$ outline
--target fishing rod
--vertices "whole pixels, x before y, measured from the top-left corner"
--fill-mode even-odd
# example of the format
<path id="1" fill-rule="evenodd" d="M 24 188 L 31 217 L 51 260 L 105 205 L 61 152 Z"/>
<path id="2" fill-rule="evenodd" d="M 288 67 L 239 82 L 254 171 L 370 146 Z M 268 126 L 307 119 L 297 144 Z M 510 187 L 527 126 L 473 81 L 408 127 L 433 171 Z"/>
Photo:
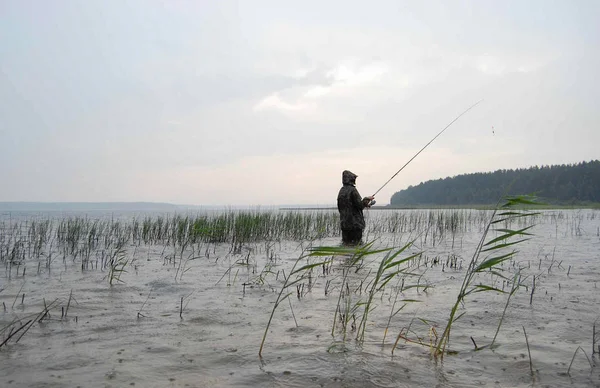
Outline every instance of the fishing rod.
<path id="1" fill-rule="evenodd" d="M 461 117 L 477 105 L 483 101 L 483 99 L 477 102 L 464 111 L 453 120 L 432 139 L 407 162 L 387 181 L 372 195 L 373 197 L 377 194 L 394 178 L 410 163 L 438 137 L 448 128 Z"/>

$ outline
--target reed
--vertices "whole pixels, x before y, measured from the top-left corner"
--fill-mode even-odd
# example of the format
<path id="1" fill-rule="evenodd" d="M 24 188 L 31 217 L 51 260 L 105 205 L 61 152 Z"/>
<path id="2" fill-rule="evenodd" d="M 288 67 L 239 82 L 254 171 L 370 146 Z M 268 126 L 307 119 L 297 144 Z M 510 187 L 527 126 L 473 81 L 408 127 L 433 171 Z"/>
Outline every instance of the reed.
<path id="1" fill-rule="evenodd" d="M 7 345 L 13 338 L 16 338 L 14 342 L 18 343 L 23 336 L 29 331 L 34 324 L 41 321 L 45 316 L 49 314 L 50 309 L 56 306 L 59 300 L 57 299 L 47 305 L 44 302 L 44 308 L 41 312 L 27 315 L 27 316 L 20 318 L 16 318 L 8 324 L 2 328 L 0 328 L 0 335 L 4 336 L 4 339 L 0 343 L 0 347 Z"/>
<path id="2" fill-rule="evenodd" d="M 66 308 L 64 314 L 64 318 L 66 318 L 68 313 L 69 308 L 71 303 L 72 298 L 73 290 L 71 289 L 68 300 Z"/>
<path id="3" fill-rule="evenodd" d="M 566 373 L 570 376 L 570 371 L 576 356 L 579 350 L 580 351 L 581 350 L 585 356 L 590 366 L 590 369 L 593 369 L 593 364 L 589 357 L 585 351 L 581 346 L 578 346 L 575 351 L 573 355 L 572 359 L 569 365 L 568 369 Z"/>
<path id="4" fill-rule="evenodd" d="M 138 319 L 141 317 L 146 317 L 146 316 L 142 314 L 142 312 L 150 297 L 152 290 L 151 288 L 145 300 L 140 308 L 137 313 L 137 317 Z"/>
<path id="5" fill-rule="evenodd" d="M 436 354 L 443 355 L 448 346 L 452 326 L 462 315 L 459 309 L 470 295 L 486 291 L 506 294 L 506 302 L 493 339 L 494 344 L 514 293 L 521 287 L 527 276 L 520 277 L 520 269 L 509 279 L 503 266 L 516 256 L 515 246 L 529 237 L 529 223 L 536 220 L 536 214 L 518 209 L 525 201 L 513 199 L 511 205 L 494 211 L 446 210 L 369 211 L 365 233 L 384 247 L 401 247 L 376 249 L 373 243 L 357 248 L 329 247 L 307 248 L 295 262 L 291 272 L 278 269 L 277 257 L 271 247 L 282 241 L 312 241 L 339 236 L 339 216 L 335 210 L 305 211 L 226 211 L 218 214 L 206 213 L 146 217 L 127 221 L 117 220 L 95 220 L 84 217 L 74 217 L 61 220 L 31 220 L 14 223 L 0 229 L 0 260 L 8 278 L 36 276 L 35 271 L 25 272 L 26 265 L 38 264 L 38 273 L 62 266 L 84 271 L 96 269 L 107 271 L 108 282 L 111 286 L 122 283 L 130 261 L 127 254 L 129 248 L 144 245 L 164 246 L 162 257 L 174 269 L 175 281 L 181 281 L 194 261 L 209 257 L 217 246 L 230 251 L 222 260 L 230 260 L 230 266 L 223 278 L 229 274 L 229 284 L 233 286 L 238 278 L 245 294 L 247 287 L 281 288 L 267 325 L 261 344 L 261 353 L 276 309 L 292 294 L 302 300 L 293 306 L 289 298 L 288 303 L 295 322 L 294 308 L 303 303 L 306 294 L 323 278 L 324 295 L 337 299 L 331 328 L 332 335 L 342 333 L 345 341 L 348 332 L 354 329 L 357 342 L 363 343 L 380 300 L 389 297 L 390 310 L 385 312 L 383 345 L 389 330 L 408 304 L 419 300 L 403 294 L 411 288 L 425 295 L 430 284 L 424 274 L 430 267 L 446 271 L 461 272 L 462 258 L 440 251 L 462 243 L 461 234 L 470 231 L 482 231 L 483 236 L 467 268 L 463 283 L 442 334 L 438 335 L 435 323 L 425 320 L 430 342 L 424 333 L 417 335 L 415 327 L 403 329 L 395 340 L 404 339 L 435 348 Z M 575 217 L 568 220 L 567 230 L 557 226 L 556 232 L 577 235 L 582 219 Z M 503 278 L 511 287 L 505 291 L 494 283 Z M 261 244 L 265 244 L 266 262 L 259 258 Z M 427 252 L 419 244 L 437 247 L 436 252 Z M 138 312 L 138 318 L 144 316 L 147 299 Z M 181 298 L 180 303 L 180 319 L 186 306 Z M 416 284 L 404 283 L 413 276 L 417 277 Z M 548 269 L 561 268 L 553 260 Z M 18 298 L 24 299 L 20 289 L 15 298 L 14 306 Z M 556 216 L 549 222 L 559 222 L 561 216 Z M 593 347 L 597 344 L 594 324 Z M 69 311 L 69 301 L 64 312 L 65 317 Z M 423 252 L 407 253 L 414 248 Z"/>
<path id="6" fill-rule="evenodd" d="M 305 250 L 295 261 L 290 271 L 290 273 L 285 279 L 276 299 L 264 332 L 261 342 L 260 348 L 258 353 L 259 357 L 262 357 L 262 352 L 271 323 L 276 310 L 280 304 L 291 295 L 294 293 L 288 290 L 305 279 L 307 270 L 327 264 L 331 259 L 318 261 L 316 262 L 309 260 L 322 255 L 319 254 L 319 250 L 312 250 L 307 255 Z M 306 264 L 299 267 L 302 260 L 307 260 Z"/>
<path id="7" fill-rule="evenodd" d="M 596 338 L 599 336 L 597 336 L 596 325 L 598 321 L 598 317 L 594 322 L 593 325 L 592 344 L 592 356 L 596 353 L 600 353 L 600 346 L 599 344 L 597 349 L 596 347 L 596 345 L 600 340 L 600 338 Z"/>
<path id="8" fill-rule="evenodd" d="M 25 267 L 25 263 L 35 258 L 39 273 L 43 269 L 41 263 L 45 264 L 45 269 L 49 272 L 58 257 L 66 267 L 68 260 L 78 264 L 82 271 L 98 268 L 96 264 L 117 246 L 124 246 L 124 241 L 134 246 L 147 245 L 165 245 L 173 247 L 183 271 L 186 259 L 183 253 L 190 247 L 195 246 L 195 251 L 200 252 L 203 244 L 230 243 L 232 252 L 239 252 L 244 245 L 267 241 L 306 241 L 339 236 L 339 216 L 336 210 L 237 211 L 230 210 L 219 213 L 178 214 L 163 216 L 137 218 L 127 221 L 111 219 L 91 219 L 87 217 L 69 217 L 58 220 L 49 219 L 14 221 L 0 229 L 0 263 L 4 264 L 9 278 L 15 277 L 13 266 L 19 267 L 18 276 L 24 276 L 19 266 Z M 365 235 L 377 236 L 387 232 L 392 234 L 392 246 L 402 245 L 396 240 L 413 233 L 425 236 L 424 240 L 438 244 L 450 237 L 454 243 L 458 234 L 469 229 L 480 228 L 481 218 L 478 212 L 463 209 L 450 211 L 434 210 L 371 212 Z M 209 252 L 208 244 L 204 249 Z"/>
<path id="9" fill-rule="evenodd" d="M 511 229 L 507 226 L 539 214 L 528 210 L 519 210 L 520 206 L 526 205 L 530 206 L 538 204 L 533 198 L 525 196 L 507 197 L 503 205 L 499 206 L 493 211 L 467 269 L 455 302 L 450 311 L 450 315 L 443 332 L 435 348 L 435 355 L 443 357 L 449 342 L 452 325 L 466 313 L 464 312 L 458 314 L 458 309 L 469 295 L 481 292 L 491 292 L 506 293 L 504 291 L 481 281 L 481 277 L 492 274 L 508 280 L 502 273 L 502 264 L 512 259 L 517 252 L 515 246 L 529 240 L 531 235 L 528 231 L 533 225 L 525 226 L 520 229 Z M 504 228 L 494 229 L 500 235 L 488 241 L 487 236 L 494 225 L 503 224 Z M 481 258 L 482 253 L 488 256 Z M 516 242 L 511 238 L 519 238 Z M 479 283 L 475 283 L 476 279 L 480 279 Z"/>
<path id="10" fill-rule="evenodd" d="M 532 361 L 530 348 L 526 331 L 524 326 L 522 326 L 523 331 L 525 338 L 528 352 L 529 360 L 530 372 L 532 375 L 534 374 Z"/>
<path id="11" fill-rule="evenodd" d="M 352 299 L 352 293 L 349 283 L 349 276 L 352 272 L 357 273 L 363 268 L 363 262 L 367 257 L 381 253 L 390 252 L 393 248 L 373 249 L 374 240 L 362 246 L 356 247 L 318 247 L 312 253 L 319 256 L 330 256 L 332 261 L 335 257 L 343 258 L 344 262 L 342 266 L 342 276 L 336 308 L 334 314 L 331 332 L 332 336 L 334 336 L 338 318 L 341 324 L 343 339 L 345 341 L 347 333 L 347 327 L 351 319 L 354 321 L 361 308 L 365 306 L 364 302 L 360 296 L 362 293 L 362 284 L 368 284 L 370 272 L 360 280 L 360 284 L 357 288 L 359 291 L 359 297 L 355 300 Z"/>
<path id="12" fill-rule="evenodd" d="M 383 297 L 383 292 L 387 284 L 398 278 L 415 275 L 408 271 L 409 265 L 421 252 L 403 257 L 399 257 L 412 246 L 412 241 L 399 248 L 374 248 L 374 242 L 370 242 L 364 245 L 355 247 L 334 247 L 330 246 L 310 247 L 296 260 L 288 276 L 284 279 L 265 329 L 258 356 L 262 356 L 264 345 L 275 311 L 284 300 L 295 294 L 300 300 L 305 293 L 310 291 L 314 285 L 312 281 L 314 269 L 321 267 L 324 274 L 328 273 L 327 269 L 336 259 L 341 261 L 342 274 L 338 284 L 339 292 L 333 318 L 331 333 L 334 337 L 337 328 L 341 329 L 342 345 L 345 342 L 349 325 L 351 330 L 356 331 L 356 339 L 361 345 L 364 341 L 369 315 L 374 308 L 374 303 L 378 296 Z M 382 255 L 376 272 L 369 270 L 360 277 L 352 277 L 358 282 L 350 284 L 350 274 L 356 275 L 369 266 L 363 264 L 365 258 Z M 325 293 L 331 286 L 330 279 L 325 284 Z M 413 300 L 402 298 L 400 302 L 408 303 Z M 294 317 L 293 309 L 290 301 L 290 308 Z M 332 347 L 338 347 L 335 341 Z M 390 315 L 394 316 L 400 309 Z M 409 286 L 404 289 L 413 288 Z M 398 298 L 396 293 L 396 303 Z"/>
<path id="13" fill-rule="evenodd" d="M 368 316 L 372 308 L 372 304 L 376 293 L 381 292 L 387 284 L 401 274 L 407 274 L 406 267 L 402 266 L 420 254 L 420 252 L 403 258 L 398 258 L 398 256 L 412 246 L 412 241 L 401 248 L 394 251 L 390 250 L 382 259 L 374 277 L 370 282 L 368 297 L 364 305 L 361 319 L 358 328 L 357 338 L 359 342 L 363 342 Z"/>
<path id="14" fill-rule="evenodd" d="M 109 255 L 108 259 L 105 264 L 108 269 L 108 273 L 105 278 L 108 278 L 109 284 L 111 286 L 117 282 L 125 283 L 121 278 L 122 274 L 127 272 L 125 268 L 129 261 L 126 256 L 127 252 L 125 248 L 125 241 L 119 241 L 112 251 Z"/>
<path id="15" fill-rule="evenodd" d="M 395 308 L 398 303 L 398 298 L 403 288 L 396 286 L 396 290 L 394 300 L 392 304 L 384 332 L 382 340 L 382 348 L 385 344 L 385 341 L 387 336 L 392 319 L 402 310 L 408 305 L 406 300 L 399 308 Z M 402 283 L 404 283 L 404 279 L 401 279 Z M 410 300 L 410 302 L 417 301 L 415 300 Z"/>
<path id="16" fill-rule="evenodd" d="M 512 278 L 511 284 L 511 288 L 506 299 L 506 302 L 502 314 L 500 318 L 492 341 L 489 347 L 493 348 L 494 345 L 499 332 L 506 314 L 510 301 L 512 297 L 521 286 L 521 273 L 519 269 Z"/>

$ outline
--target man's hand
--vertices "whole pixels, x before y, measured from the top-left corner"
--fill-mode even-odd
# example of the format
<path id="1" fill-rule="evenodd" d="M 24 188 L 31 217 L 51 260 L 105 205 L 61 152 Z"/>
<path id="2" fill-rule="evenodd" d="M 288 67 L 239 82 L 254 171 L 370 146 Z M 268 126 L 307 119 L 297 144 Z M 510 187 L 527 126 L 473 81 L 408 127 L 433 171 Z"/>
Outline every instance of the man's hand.
<path id="1" fill-rule="evenodd" d="M 371 204 L 374 199 L 374 196 L 371 196 L 363 198 L 363 203 L 365 206 L 366 207 L 370 207 Z"/>

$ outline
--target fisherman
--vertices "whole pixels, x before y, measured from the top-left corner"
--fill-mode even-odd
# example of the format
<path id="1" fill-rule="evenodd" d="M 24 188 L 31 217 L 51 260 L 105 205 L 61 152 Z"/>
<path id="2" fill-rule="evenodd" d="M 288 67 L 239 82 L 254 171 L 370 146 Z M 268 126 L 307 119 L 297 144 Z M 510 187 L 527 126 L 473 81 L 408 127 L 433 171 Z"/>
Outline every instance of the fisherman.
<path id="1" fill-rule="evenodd" d="M 362 198 L 355 186 L 357 175 L 345 169 L 342 174 L 342 180 L 343 186 L 340 190 L 337 199 L 337 204 L 340 215 L 340 223 L 342 234 L 342 240 L 344 245 L 354 245 L 361 244 L 362 236 L 365 226 L 365 222 L 363 214 L 363 209 L 371 206 L 374 196 Z"/>

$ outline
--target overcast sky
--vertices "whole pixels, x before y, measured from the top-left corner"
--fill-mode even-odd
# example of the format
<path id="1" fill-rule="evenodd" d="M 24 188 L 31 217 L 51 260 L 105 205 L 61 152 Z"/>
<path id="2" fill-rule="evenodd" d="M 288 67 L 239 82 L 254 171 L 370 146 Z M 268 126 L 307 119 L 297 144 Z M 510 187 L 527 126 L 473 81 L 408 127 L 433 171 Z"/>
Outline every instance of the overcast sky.
<path id="1" fill-rule="evenodd" d="M 0 0 L 0 201 L 150 201 L 202 205 L 334 204 L 344 168 L 358 174 L 357 187 L 363 196 L 370 195 L 460 113 L 479 100 L 485 100 L 455 123 L 377 195 L 378 204 L 388 204 L 392 193 L 427 180 L 473 172 L 575 162 L 600 158 L 600 26 L 600 1 L 481 1 L 321 1 L 149 1 L 44 1 Z"/>

